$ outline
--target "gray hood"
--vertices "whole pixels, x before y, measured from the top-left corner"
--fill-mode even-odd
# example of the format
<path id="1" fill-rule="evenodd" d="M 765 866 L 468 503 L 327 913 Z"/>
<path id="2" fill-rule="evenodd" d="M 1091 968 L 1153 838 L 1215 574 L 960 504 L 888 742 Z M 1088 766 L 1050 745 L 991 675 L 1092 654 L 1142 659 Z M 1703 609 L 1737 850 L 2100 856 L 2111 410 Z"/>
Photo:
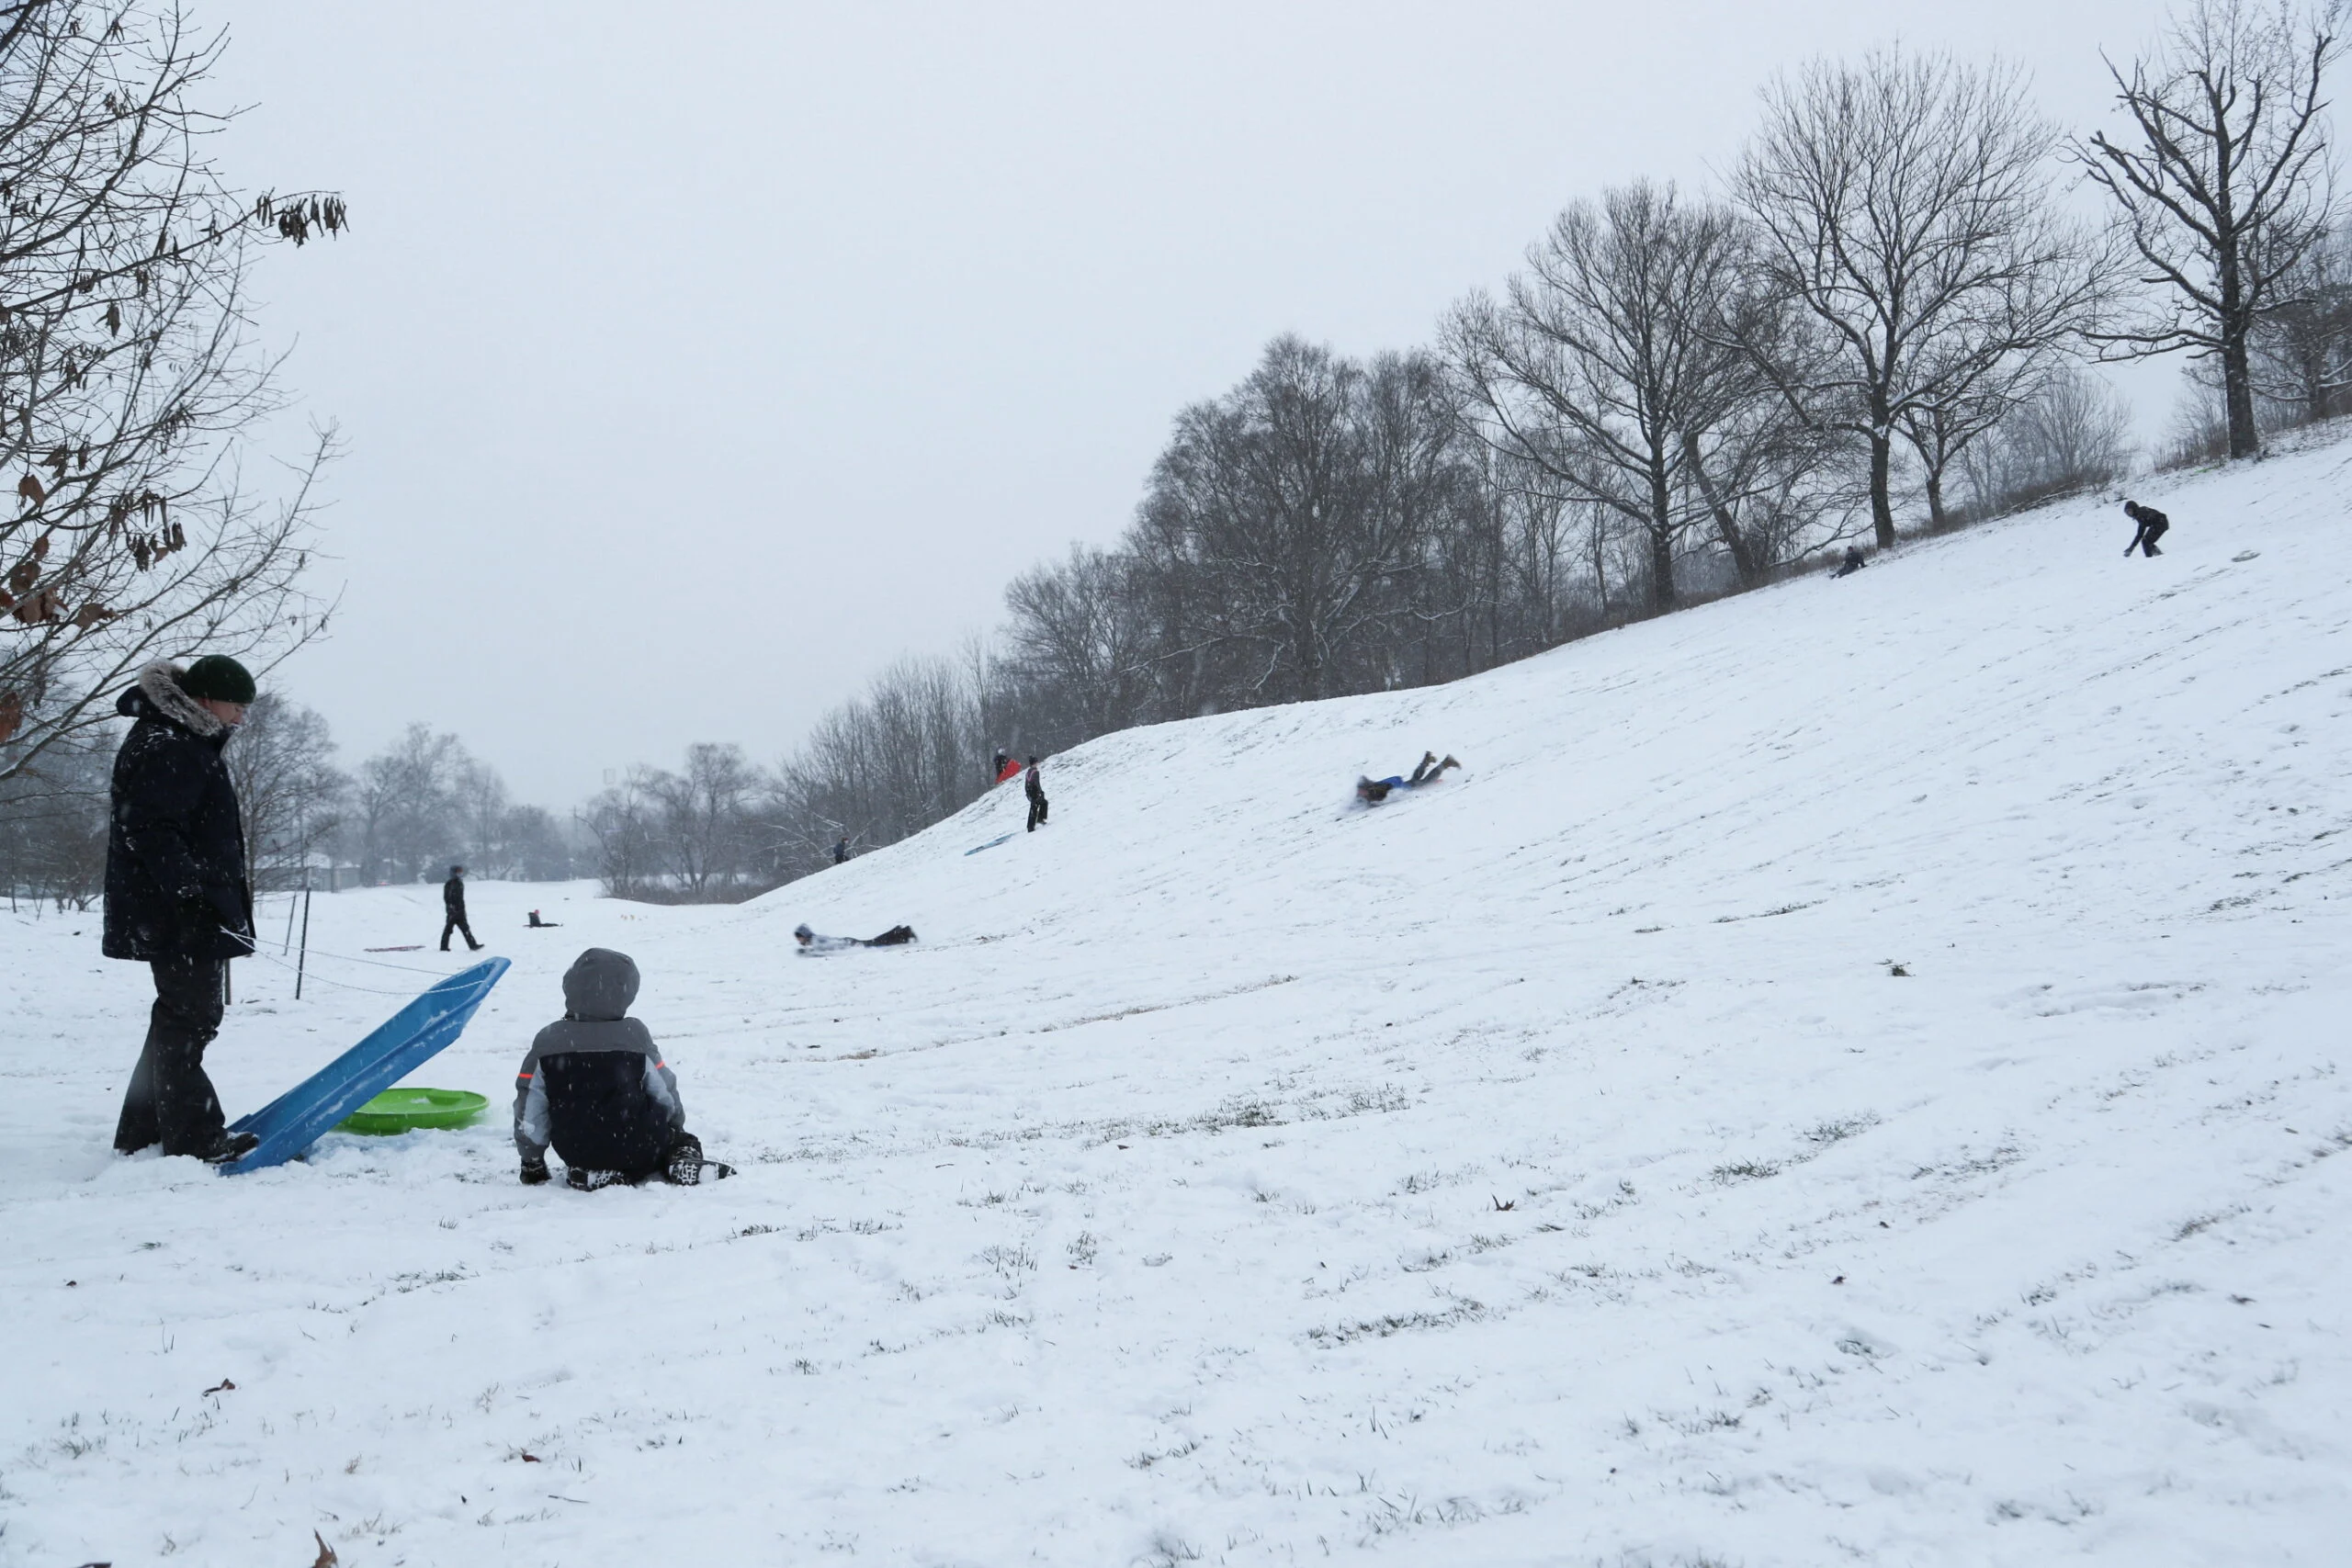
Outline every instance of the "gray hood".
<path id="1" fill-rule="evenodd" d="M 599 947 L 584 951 L 565 974 L 562 983 L 568 1018 L 583 1021 L 617 1021 L 626 1017 L 639 987 L 639 973 L 629 956 Z"/>

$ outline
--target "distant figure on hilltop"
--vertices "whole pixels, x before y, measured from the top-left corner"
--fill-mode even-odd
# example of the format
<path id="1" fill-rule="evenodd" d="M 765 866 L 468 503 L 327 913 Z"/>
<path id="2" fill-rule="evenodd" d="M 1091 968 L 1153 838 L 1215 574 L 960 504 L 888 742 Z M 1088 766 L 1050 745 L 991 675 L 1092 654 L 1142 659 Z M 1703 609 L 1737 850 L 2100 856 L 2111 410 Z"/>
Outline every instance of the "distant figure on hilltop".
<path id="1" fill-rule="evenodd" d="M 2123 554 L 2128 558 L 2138 548 L 2146 557 L 2154 557 L 2162 553 L 2157 546 L 2158 539 L 2168 530 L 2169 522 L 2165 513 L 2154 508 L 2142 506 L 2127 499 L 2123 503 L 2123 511 L 2137 525 L 2134 536 Z"/>
<path id="2" fill-rule="evenodd" d="M 1042 785 L 1038 757 L 1028 757 L 1024 789 L 1029 804 L 1027 824 L 1027 830 L 1032 831 L 1047 821 L 1048 802 Z"/>
<path id="3" fill-rule="evenodd" d="M 839 838 L 831 852 L 833 863 L 838 865 L 845 863 L 850 856 L 850 840 L 845 835 Z"/>
<path id="4" fill-rule="evenodd" d="M 1001 747 L 995 751 L 992 763 L 993 774 L 993 784 L 1001 784 L 1022 772 L 1022 764 L 1009 752 Z"/>
<path id="5" fill-rule="evenodd" d="M 468 921 L 463 878 L 465 868 L 460 864 L 452 864 L 448 877 L 443 886 L 445 910 L 445 926 L 440 937 L 440 951 L 449 952 L 449 940 L 453 931 L 462 932 L 470 951 L 479 951 L 482 945 L 476 940 Z"/>
<path id="6" fill-rule="evenodd" d="M 1833 580 L 1841 579 L 1863 569 L 1868 564 L 1865 557 L 1859 545 L 1849 545 L 1846 552 L 1843 562 L 1833 575 Z"/>
<path id="7" fill-rule="evenodd" d="M 1441 761 L 1434 752 L 1426 752 L 1408 778 L 1396 775 L 1378 780 L 1360 777 L 1356 788 L 1357 796 L 1368 805 L 1382 803 L 1394 790 L 1414 788 L 1438 780 L 1447 770 L 1459 768 L 1461 764 L 1450 753 Z"/>

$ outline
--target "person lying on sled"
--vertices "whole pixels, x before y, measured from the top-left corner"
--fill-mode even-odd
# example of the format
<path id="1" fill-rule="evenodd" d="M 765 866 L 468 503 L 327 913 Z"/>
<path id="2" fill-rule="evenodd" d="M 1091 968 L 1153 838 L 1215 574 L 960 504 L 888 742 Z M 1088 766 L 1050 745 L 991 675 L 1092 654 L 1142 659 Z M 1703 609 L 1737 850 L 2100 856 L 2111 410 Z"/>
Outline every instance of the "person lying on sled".
<path id="1" fill-rule="evenodd" d="M 910 926 L 899 925 L 872 939 L 857 939 L 817 934 L 805 923 L 797 927 L 793 934 L 802 956 L 815 956 L 858 947 L 879 947 L 899 945 L 916 941 L 916 935 Z"/>
<path id="2" fill-rule="evenodd" d="M 1358 796 L 1368 804 L 1376 804 L 1385 800 L 1393 790 L 1414 787 L 1435 781 L 1446 771 L 1461 766 L 1456 759 L 1449 754 L 1441 761 L 1433 752 L 1426 752 L 1409 778 L 1394 775 L 1379 780 L 1360 777 L 1356 789 Z"/>
<path id="3" fill-rule="evenodd" d="M 627 1015 L 639 987 L 639 972 L 628 955 L 592 947 L 579 956 L 562 977 L 566 1015 L 537 1033 L 517 1075 L 513 1129 L 525 1185 L 543 1183 L 551 1178 L 545 1157 L 550 1145 L 564 1161 L 570 1186 L 582 1190 L 658 1177 L 683 1186 L 731 1174 L 729 1167 L 705 1160 L 699 1140 L 686 1131 L 678 1086 L 644 1022 Z"/>

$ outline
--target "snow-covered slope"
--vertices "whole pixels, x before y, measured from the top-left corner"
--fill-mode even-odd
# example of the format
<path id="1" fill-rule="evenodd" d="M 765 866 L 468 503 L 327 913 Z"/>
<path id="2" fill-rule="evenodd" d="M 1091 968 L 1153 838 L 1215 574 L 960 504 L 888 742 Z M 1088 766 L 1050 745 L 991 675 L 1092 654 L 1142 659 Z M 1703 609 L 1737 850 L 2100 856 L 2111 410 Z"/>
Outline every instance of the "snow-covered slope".
<path id="1" fill-rule="evenodd" d="M 697 1131 L 742 1177 L 697 1190 L 521 1189 L 499 1117 L 464 1134 L 327 1141 L 310 1163 L 236 1180 L 106 1147 L 143 1011 L 140 972 L 96 959 L 95 918 L 0 922 L 13 1026 L 0 1041 L 0 1302 L 17 1337 L 0 1407 L 0 1562 L 307 1562 L 314 1528 L 351 1563 L 887 1562 L 1802 1563 L 2335 1563 L 2350 1523 L 2352 1095 L 2341 1076 L 2352 876 L 2352 578 L 2341 554 L 2352 446 L 2149 489 L 2176 521 L 2163 558 L 2126 560 L 2113 505 L 2053 510 L 1604 637 L 1454 687 L 1220 717 L 1114 736 L 1047 764 L 1054 822 L 1024 836 L 1013 785 L 923 836 L 737 910 L 650 910 L 549 888 L 477 888 L 478 926 L 517 966 L 466 1039 L 420 1077 L 502 1099 L 530 1031 L 560 1011 L 557 974 L 588 942 L 632 952 Z M 365 949 L 433 938 L 433 888 L 318 899 L 311 995 L 253 963 L 213 1061 L 232 1112 L 272 1094 L 390 1009 L 401 990 L 459 960 Z M 1348 808 L 1354 776 L 1406 769 L 1426 747 L 1460 755 L 1466 772 L 1374 811 Z M 910 921 L 920 946 L 802 961 L 786 934 L 799 919 L 855 935 Z"/>

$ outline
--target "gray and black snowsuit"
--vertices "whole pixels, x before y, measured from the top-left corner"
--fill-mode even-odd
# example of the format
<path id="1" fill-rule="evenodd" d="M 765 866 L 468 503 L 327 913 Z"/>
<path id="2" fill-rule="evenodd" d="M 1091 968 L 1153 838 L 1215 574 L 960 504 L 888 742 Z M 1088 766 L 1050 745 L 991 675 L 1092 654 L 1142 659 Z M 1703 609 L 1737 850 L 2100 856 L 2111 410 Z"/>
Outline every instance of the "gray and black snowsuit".
<path id="1" fill-rule="evenodd" d="M 677 1083 L 644 1023 L 626 1014 L 639 989 L 639 973 L 630 957 L 594 947 L 582 953 L 562 977 L 567 1015 L 538 1032 L 517 1075 L 514 1118 L 514 1144 L 526 1166 L 542 1161 L 549 1145 L 572 1168 L 644 1176 L 662 1168 L 684 1134 L 684 1117 Z"/>

